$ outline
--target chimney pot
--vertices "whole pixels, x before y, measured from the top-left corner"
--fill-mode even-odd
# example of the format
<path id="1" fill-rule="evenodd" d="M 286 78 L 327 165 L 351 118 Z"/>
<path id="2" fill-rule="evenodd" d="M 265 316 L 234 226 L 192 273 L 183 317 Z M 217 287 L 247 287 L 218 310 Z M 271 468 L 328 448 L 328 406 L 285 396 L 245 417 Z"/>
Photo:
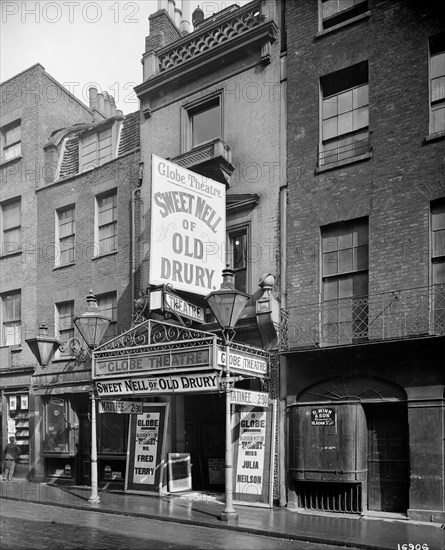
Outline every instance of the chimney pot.
<path id="1" fill-rule="evenodd" d="M 98 106 L 97 92 L 97 88 L 95 87 L 90 87 L 89 90 L 89 106 L 91 110 L 97 110 Z"/>
<path id="2" fill-rule="evenodd" d="M 204 19 L 204 13 L 200 7 L 198 6 L 194 11 L 192 15 L 192 23 L 194 28 L 196 28 Z"/>
<path id="3" fill-rule="evenodd" d="M 175 0 L 168 0 L 168 14 L 174 22 L 175 16 Z"/>
<path id="4" fill-rule="evenodd" d="M 105 113 L 104 101 L 104 97 L 103 93 L 99 93 L 97 94 L 98 102 L 98 110 L 103 116 Z"/>

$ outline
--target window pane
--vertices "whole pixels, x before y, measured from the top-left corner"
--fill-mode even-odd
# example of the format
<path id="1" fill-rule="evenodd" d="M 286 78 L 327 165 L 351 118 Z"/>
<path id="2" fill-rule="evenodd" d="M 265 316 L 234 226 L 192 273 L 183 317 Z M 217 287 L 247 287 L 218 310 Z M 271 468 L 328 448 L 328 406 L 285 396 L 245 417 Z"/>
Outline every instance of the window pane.
<path id="1" fill-rule="evenodd" d="M 20 217 L 20 201 L 15 201 L 17 202 L 10 203 L 2 207 L 3 215 L 3 229 L 6 230 L 15 227 L 19 226 L 21 222 Z"/>
<path id="2" fill-rule="evenodd" d="M 335 252 L 331 252 L 323 254 L 323 276 L 334 275 L 338 273 L 338 252 L 334 251 Z"/>
<path id="3" fill-rule="evenodd" d="M 349 277 L 343 278 L 339 280 L 339 297 L 341 298 L 345 298 L 353 296 L 353 276 Z"/>
<path id="4" fill-rule="evenodd" d="M 340 114 L 345 113 L 352 110 L 352 101 L 353 93 L 352 89 L 342 93 L 338 95 L 338 113 Z"/>
<path id="5" fill-rule="evenodd" d="M 445 52 L 442 52 L 442 53 L 435 55 L 431 57 L 431 79 L 436 78 L 445 75 Z"/>
<path id="6" fill-rule="evenodd" d="M 353 108 L 355 109 L 369 104 L 369 85 L 366 85 L 357 87 L 353 91 Z"/>
<path id="7" fill-rule="evenodd" d="M 19 345 L 21 342 L 21 322 L 9 322 L 4 324 L 4 344 L 7 346 Z"/>
<path id="8" fill-rule="evenodd" d="M 445 130 L 445 104 L 440 104 L 433 107 L 432 114 L 432 133 L 443 131 Z"/>
<path id="9" fill-rule="evenodd" d="M 351 247 L 350 249 L 346 249 L 342 250 L 339 251 L 339 273 L 343 273 L 352 271 L 353 269 L 353 250 Z"/>
<path id="10" fill-rule="evenodd" d="M 353 296 L 364 296 L 368 294 L 368 273 L 362 273 L 358 274 L 355 274 L 353 278 Z"/>
<path id="11" fill-rule="evenodd" d="M 20 228 L 16 229 L 12 229 L 4 232 L 3 239 L 3 253 L 8 254 L 16 252 L 21 250 L 21 232 Z"/>
<path id="12" fill-rule="evenodd" d="M 19 141 L 21 141 L 21 125 L 19 124 L 7 130 L 4 133 L 4 138 L 5 146 L 7 147 Z"/>
<path id="13" fill-rule="evenodd" d="M 434 231 L 433 236 L 433 257 L 444 256 L 445 258 L 445 229 L 441 229 L 441 230 Z"/>
<path id="14" fill-rule="evenodd" d="M 338 248 L 341 249 L 352 247 L 353 243 L 353 236 L 350 227 L 349 228 L 341 227 L 343 228 L 339 228 L 338 244 Z"/>
<path id="15" fill-rule="evenodd" d="M 367 106 L 359 108 L 353 111 L 353 122 L 352 122 L 354 131 L 355 130 L 360 128 L 367 127 L 369 124 L 369 111 L 368 106 Z"/>
<path id="16" fill-rule="evenodd" d="M 231 237 L 231 241 L 233 253 L 233 259 L 232 268 L 235 269 L 245 267 L 247 263 L 247 238 L 246 234 L 240 234 L 233 237 Z"/>
<path id="17" fill-rule="evenodd" d="M 353 131 L 352 112 L 348 112 L 338 116 L 338 133 L 339 135 Z"/>
<path id="18" fill-rule="evenodd" d="M 323 121 L 323 140 L 327 140 L 334 137 L 338 136 L 337 121 L 338 121 L 337 117 L 334 117 Z"/>
<path id="19" fill-rule="evenodd" d="M 322 104 L 323 110 L 323 115 L 322 113 L 323 120 L 330 118 L 334 116 L 337 116 L 338 112 L 337 105 L 337 96 L 335 96 L 330 98 L 324 99 Z"/>
<path id="20" fill-rule="evenodd" d="M 337 13 L 338 11 L 338 0 L 328 0 L 323 2 L 323 17 L 324 19 L 329 17 Z"/>
<path id="21" fill-rule="evenodd" d="M 97 297 L 97 302 L 100 313 L 105 316 L 110 318 L 112 321 L 116 321 L 116 294 L 111 294 L 105 295 Z"/>
<path id="22" fill-rule="evenodd" d="M 445 76 L 441 76 L 443 77 L 436 78 L 431 81 L 431 100 L 432 102 L 440 100 L 445 98 Z"/>
<path id="23" fill-rule="evenodd" d="M 123 454 L 125 451 L 125 443 L 126 429 L 125 431 L 126 420 L 125 415 L 115 414 L 106 414 L 100 415 L 99 424 L 99 452 L 106 453 L 116 453 Z"/>
<path id="24" fill-rule="evenodd" d="M 432 219 L 432 227 L 433 231 L 440 229 L 445 229 L 445 200 L 439 202 L 435 202 L 431 207 Z"/>
<path id="25" fill-rule="evenodd" d="M 434 262 L 433 265 L 433 284 L 445 283 L 445 261 L 442 261 L 438 262 Z"/>
<path id="26" fill-rule="evenodd" d="M 63 265 L 74 262 L 74 236 L 70 236 L 60 241 L 60 263 Z"/>
<path id="27" fill-rule="evenodd" d="M 208 141 L 221 137 L 221 124 L 220 105 L 218 104 L 191 115 L 192 131 L 192 147 Z"/>
<path id="28" fill-rule="evenodd" d="M 364 245 L 362 246 L 357 247 L 356 252 L 355 265 L 355 269 L 360 270 L 364 269 L 368 269 L 368 245 Z"/>
<path id="29" fill-rule="evenodd" d="M 338 281 L 335 279 L 329 279 L 325 281 L 323 287 L 324 291 L 324 300 L 330 300 L 337 299 L 338 297 Z"/>

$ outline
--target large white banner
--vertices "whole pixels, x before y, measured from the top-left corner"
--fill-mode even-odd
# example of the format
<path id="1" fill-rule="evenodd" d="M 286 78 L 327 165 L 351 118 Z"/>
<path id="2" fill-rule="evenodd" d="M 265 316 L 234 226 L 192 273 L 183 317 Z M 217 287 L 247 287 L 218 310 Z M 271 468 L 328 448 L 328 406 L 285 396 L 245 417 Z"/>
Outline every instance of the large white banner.
<path id="1" fill-rule="evenodd" d="M 174 289 L 205 295 L 220 287 L 225 260 L 226 221 L 225 216 L 225 185 L 197 174 L 152 154 L 152 185 L 150 267 L 150 284 L 166 284 L 171 283 Z"/>

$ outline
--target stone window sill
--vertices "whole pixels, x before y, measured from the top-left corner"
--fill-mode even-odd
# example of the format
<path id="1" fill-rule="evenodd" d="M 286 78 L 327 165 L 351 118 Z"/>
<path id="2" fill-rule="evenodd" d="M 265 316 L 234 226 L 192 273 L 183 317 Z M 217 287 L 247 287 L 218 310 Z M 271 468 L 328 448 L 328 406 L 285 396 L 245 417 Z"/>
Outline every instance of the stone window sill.
<path id="1" fill-rule="evenodd" d="M 430 134 L 424 138 L 424 144 L 428 144 L 428 143 L 445 139 L 445 130 L 443 131 L 438 132 L 431 134 Z"/>
<path id="2" fill-rule="evenodd" d="M 319 38 L 336 31 L 348 26 L 356 23 L 363 20 L 369 19 L 371 15 L 371 11 L 368 10 L 362 14 L 356 16 L 343 22 L 326 29 L 320 31 L 315 34 L 315 38 Z"/>

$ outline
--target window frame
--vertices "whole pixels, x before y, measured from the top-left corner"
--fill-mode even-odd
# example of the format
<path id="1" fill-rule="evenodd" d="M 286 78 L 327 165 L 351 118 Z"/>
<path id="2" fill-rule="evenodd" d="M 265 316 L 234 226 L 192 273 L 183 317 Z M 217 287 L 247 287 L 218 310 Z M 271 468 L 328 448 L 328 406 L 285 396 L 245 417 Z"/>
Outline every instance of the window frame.
<path id="1" fill-rule="evenodd" d="M 94 169 L 112 160 L 116 157 L 117 149 L 117 138 L 120 126 L 119 124 L 114 123 L 101 128 L 97 128 L 93 131 L 87 132 L 80 136 L 79 141 L 79 171 L 80 173 Z M 109 136 L 104 139 L 109 139 L 109 144 L 105 147 L 100 147 L 101 140 L 100 135 L 105 133 L 109 133 Z M 94 159 L 88 160 L 84 158 L 87 154 L 92 156 L 94 151 Z M 100 152 L 106 149 L 109 150 L 107 154 L 101 156 Z M 84 152 L 89 148 L 91 149 L 88 153 Z"/>
<path id="2" fill-rule="evenodd" d="M 429 39 L 428 60 L 429 99 L 429 134 L 433 135 L 445 132 L 445 71 L 438 76 L 433 76 L 433 58 L 443 56 L 445 68 L 445 33 L 441 33 Z M 434 128 L 434 113 L 436 110 L 443 111 L 444 120 L 443 125 L 437 129 Z M 434 92 L 433 80 L 437 79 L 439 80 L 439 97 L 436 99 L 433 98 Z M 439 109 L 435 109 L 438 105 Z"/>
<path id="3" fill-rule="evenodd" d="M 108 311 L 111 311 L 111 321 L 102 339 L 102 343 L 107 341 L 117 336 L 118 335 L 117 324 L 117 291 L 108 292 L 96 295 L 97 304 L 100 314 L 109 317 Z M 102 307 L 101 301 L 108 299 L 111 298 L 112 302 L 111 307 Z"/>
<path id="4" fill-rule="evenodd" d="M 6 256 L 22 252 L 22 227 L 21 223 L 22 219 L 22 204 L 21 197 L 16 197 L 0 203 L 0 247 L 1 245 L 0 256 Z M 5 209 L 15 205 L 17 205 L 19 210 L 18 217 L 19 219 L 17 223 L 5 229 Z M 10 244 L 5 238 L 6 233 L 13 233 L 14 231 L 19 235 L 19 243 L 15 243 L 18 247 L 7 251 L 6 246 Z"/>
<path id="5" fill-rule="evenodd" d="M 226 255 L 226 263 L 234 272 L 234 284 L 236 289 L 246 293 L 250 293 L 251 285 L 251 257 L 250 253 L 251 237 L 250 224 L 240 224 L 227 228 L 226 234 L 227 236 Z M 234 253 L 233 252 L 233 239 L 240 235 L 244 236 L 246 241 L 245 260 L 243 266 L 238 268 L 234 267 L 233 260 Z M 238 284 L 237 275 L 239 273 L 245 273 L 244 277 L 245 281 L 244 288 Z"/>
<path id="6" fill-rule="evenodd" d="M 56 246 L 55 259 L 55 267 L 62 267 L 74 264 L 75 262 L 76 234 L 76 216 L 75 218 L 76 211 L 75 204 L 71 204 L 55 210 L 55 242 Z M 70 211 L 73 212 L 72 220 L 68 223 L 72 223 L 72 232 L 61 237 L 61 214 L 64 214 Z M 63 255 L 67 250 L 72 250 L 72 260 L 66 262 L 62 261 Z M 62 250 L 62 241 L 66 241 L 72 237 L 72 246 L 66 250 Z"/>
<path id="7" fill-rule="evenodd" d="M 94 235 L 94 258 L 117 253 L 118 249 L 118 192 L 116 188 L 99 194 L 95 196 L 95 212 Z M 102 213 L 100 209 L 100 201 L 110 198 L 111 197 L 115 197 L 115 204 L 112 208 L 114 212 L 112 221 L 110 222 L 100 224 L 100 217 Z M 101 244 L 102 240 L 107 240 L 111 238 L 110 236 L 101 239 L 101 230 L 114 225 L 114 233 L 113 235 L 115 247 L 111 250 L 102 251 Z"/>
<path id="8" fill-rule="evenodd" d="M 333 326 L 337 325 L 337 344 L 349 343 L 340 330 L 341 325 L 350 324 L 351 328 L 350 335 L 352 341 L 362 339 L 363 335 L 357 336 L 357 328 L 362 329 L 364 324 L 368 325 L 368 315 L 366 301 L 369 291 L 369 217 L 363 217 L 330 224 L 320 227 L 320 299 L 323 313 L 320 320 L 323 332 L 323 338 L 328 344 L 332 344 L 331 335 L 325 338 L 324 334 L 332 330 Z M 324 274 L 325 260 L 325 255 L 337 253 L 340 258 L 340 251 L 352 250 L 352 268 L 348 270 L 338 270 L 339 261 L 337 259 L 337 271 Z M 330 231 L 339 233 L 343 229 L 343 238 L 349 235 L 353 246 L 339 246 L 338 241 L 341 234 L 336 235 L 337 243 L 336 248 L 329 244 L 329 236 L 325 237 L 323 233 Z M 354 231 L 361 226 L 366 226 L 366 244 L 358 243 L 354 247 Z M 366 247 L 366 266 L 358 266 L 358 247 Z M 363 284 L 359 281 L 366 275 L 366 293 L 354 293 L 354 284 Z M 336 297 L 326 297 L 327 283 L 337 283 Z M 350 285 L 352 291 L 349 296 L 341 296 L 339 290 L 342 282 Z M 356 261 L 354 264 L 354 250 L 356 250 Z M 347 300 L 351 301 L 349 312 Z M 350 312 L 350 319 L 344 316 Z"/>
<path id="9" fill-rule="evenodd" d="M 224 111 L 223 107 L 224 103 L 224 97 L 223 90 L 218 90 L 218 91 L 203 98 L 201 98 L 186 105 L 182 109 L 182 141 L 181 152 L 185 153 L 197 148 L 201 147 L 218 140 L 224 141 Z M 217 103 L 219 107 L 219 123 L 220 127 L 219 136 L 208 139 L 195 144 L 193 142 L 193 121 L 192 117 L 207 110 L 212 103 Z"/>
<path id="10" fill-rule="evenodd" d="M 64 345 L 70 338 L 74 337 L 75 332 L 74 319 L 75 316 L 74 311 L 75 304 L 73 299 L 61 302 L 54 303 L 55 332 L 56 338 Z M 65 359 L 73 357 L 73 353 L 69 345 L 65 351 L 57 350 L 55 355 L 55 359 Z M 61 329 L 61 317 L 64 319 L 70 317 L 71 322 L 69 328 L 65 328 Z M 71 310 L 69 314 L 61 315 L 61 308 L 69 305 Z M 65 340 L 65 333 L 67 334 L 67 338 Z"/>
<path id="11" fill-rule="evenodd" d="M 431 248 L 431 277 L 430 275 L 431 284 L 445 284 L 445 222 L 442 227 L 440 226 L 435 229 L 435 221 L 434 214 L 435 216 L 434 208 L 442 209 L 445 213 L 445 198 L 441 198 L 430 202 L 430 224 L 431 232 L 430 230 Z M 444 277 L 444 281 L 436 281 L 435 272 L 435 266 L 443 264 Z M 440 253 L 436 253 L 436 245 L 435 232 L 439 232 L 443 233 L 442 243 Z"/>
<path id="12" fill-rule="evenodd" d="M 1 129 L 1 162 L 5 163 L 21 157 L 22 141 L 22 128 L 21 119 L 19 118 L 5 125 Z M 10 143 L 8 143 L 8 133 L 16 131 L 18 129 L 19 131 L 19 139 L 15 139 Z M 8 158 L 6 151 L 12 149 L 18 147 L 18 151 Z"/>
<path id="13" fill-rule="evenodd" d="M 328 31 L 334 27 L 345 24 L 345 25 L 355 18 L 364 14 L 369 10 L 369 4 L 368 0 L 351 0 L 354 4 L 348 8 L 338 10 L 330 16 L 324 17 L 324 5 L 329 1 L 335 1 L 333 0 L 319 0 L 318 4 L 319 8 L 319 31 Z M 338 4 L 340 0 L 335 0 Z"/>
<path id="14" fill-rule="evenodd" d="M 368 60 L 322 76 L 319 80 L 319 136 L 318 167 L 327 168 L 343 163 L 352 162 L 363 155 L 368 154 L 370 150 L 369 91 L 369 73 Z M 338 134 L 338 120 L 340 115 L 351 113 L 352 130 Z M 354 113 L 367 106 L 367 125 L 354 128 Z M 352 91 L 351 104 L 351 109 L 341 113 L 338 112 L 339 97 Z M 367 102 L 354 109 L 354 100 L 355 90 L 367 87 Z M 337 119 L 337 135 L 325 138 L 324 120 L 332 120 Z M 337 112 L 335 116 L 324 118 L 326 102 L 336 98 Z M 349 139 L 352 143 L 340 144 Z M 365 133 L 365 138 L 354 140 L 359 138 Z M 334 160 L 328 160 L 330 156 L 334 156 Z M 333 88 L 329 93 L 328 88 Z M 346 146 L 350 149 L 343 150 Z M 349 152 L 353 153 L 347 156 Z"/>
<path id="15" fill-rule="evenodd" d="M 1 347 L 17 347 L 21 346 L 22 340 L 22 294 L 21 289 L 16 289 L 5 292 L 0 295 L 1 301 Z M 9 318 L 7 310 L 6 301 L 10 298 L 13 300 L 18 297 L 19 302 L 18 307 L 18 313 L 14 314 L 17 307 L 17 305 L 13 303 L 13 315 Z M 6 325 L 15 326 L 19 329 L 13 331 L 13 342 L 9 341 L 7 336 Z"/>

